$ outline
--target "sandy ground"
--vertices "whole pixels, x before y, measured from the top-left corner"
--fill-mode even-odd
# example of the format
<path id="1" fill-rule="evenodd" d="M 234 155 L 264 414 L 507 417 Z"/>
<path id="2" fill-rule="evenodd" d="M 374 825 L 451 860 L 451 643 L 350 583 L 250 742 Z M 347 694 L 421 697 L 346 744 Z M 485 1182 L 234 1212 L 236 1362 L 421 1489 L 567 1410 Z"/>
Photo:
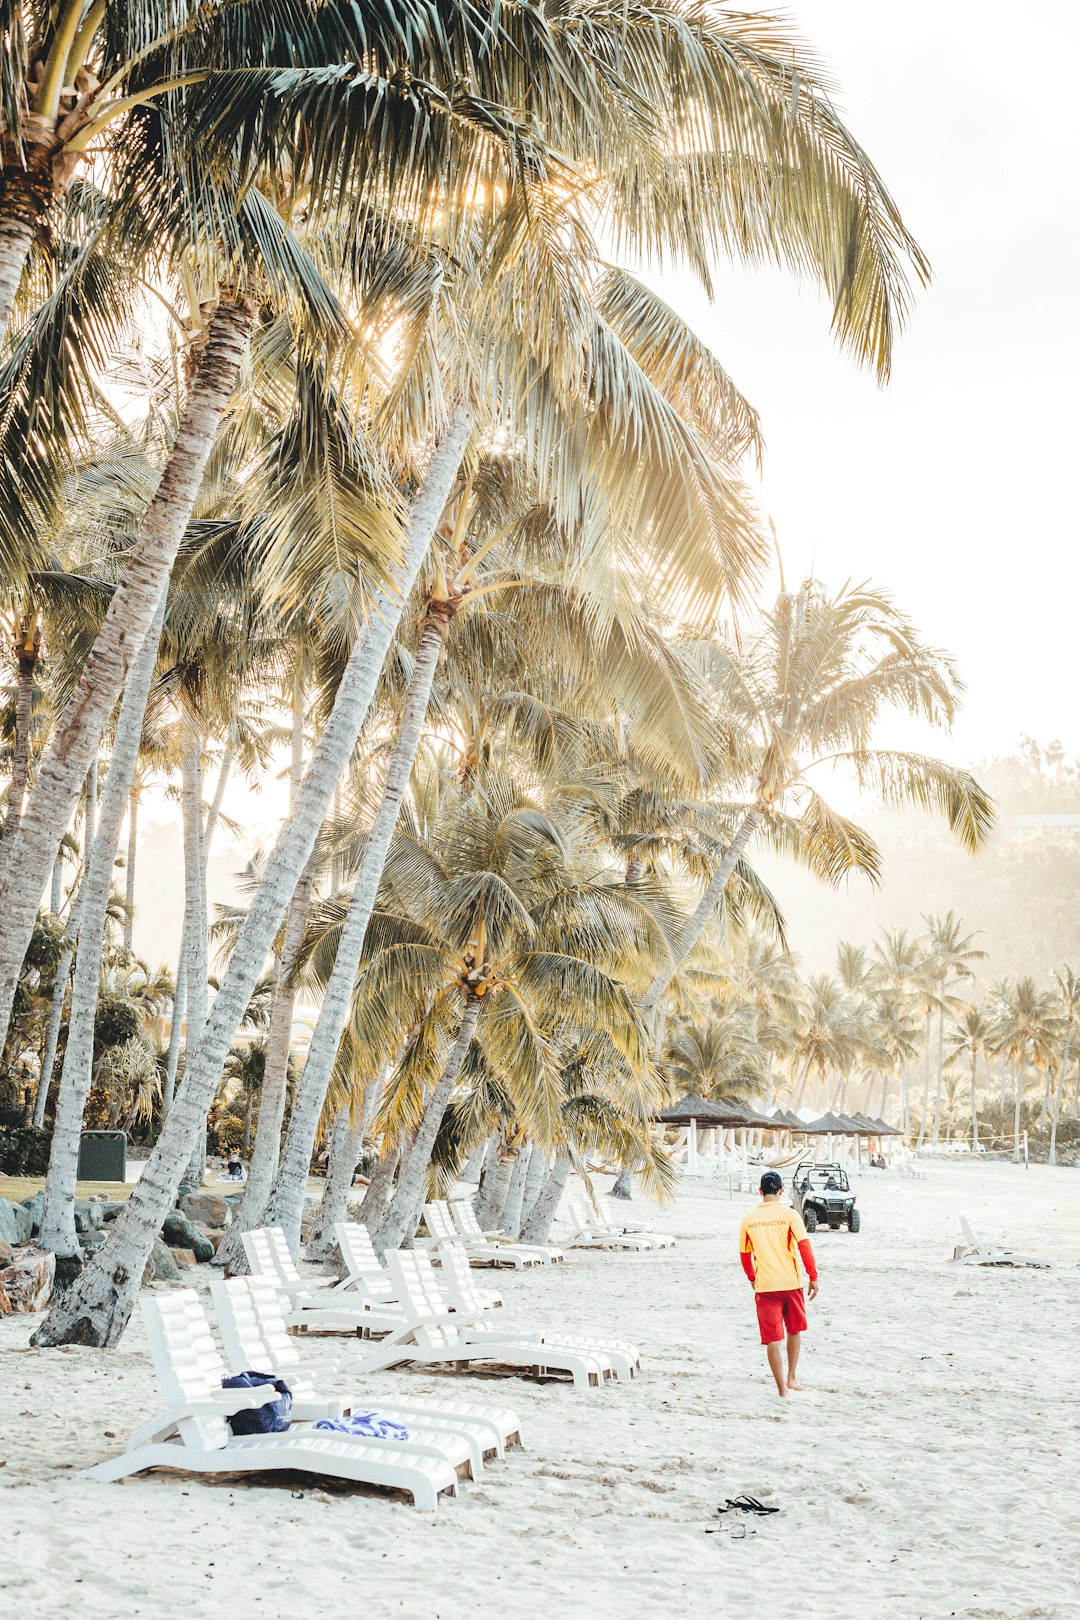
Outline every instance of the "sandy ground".
<path id="1" fill-rule="evenodd" d="M 578 1396 L 566 1385 L 384 1373 L 369 1388 L 503 1401 L 522 1414 L 528 1443 L 431 1516 L 388 1496 L 303 1482 L 243 1483 L 160 1473 L 113 1486 L 80 1481 L 74 1471 L 120 1448 L 124 1434 L 155 1410 L 155 1387 L 137 1322 L 117 1352 L 27 1349 L 28 1319 L 0 1322 L 0 1611 L 22 1620 L 303 1616 L 339 1612 L 422 1620 L 542 1620 L 572 1611 L 587 1618 L 799 1615 L 805 1620 L 1080 1616 L 1080 1423 L 1076 1374 L 1080 1296 L 1080 1172 L 998 1164 L 934 1163 L 923 1181 L 861 1178 L 862 1233 L 816 1236 L 823 1282 L 803 1354 L 804 1394 L 777 1400 L 756 1337 L 751 1299 L 733 1250 L 741 1204 L 700 1183 L 652 1218 L 680 1239 L 675 1252 L 639 1257 L 577 1253 L 560 1269 L 499 1278 L 517 1320 L 634 1338 L 645 1368 L 637 1384 Z M 982 1229 L 1059 1262 L 1052 1272 L 981 1270 L 948 1264 L 961 1212 Z M 765 1521 L 713 1517 L 718 1503 L 747 1491 L 782 1509 Z"/>

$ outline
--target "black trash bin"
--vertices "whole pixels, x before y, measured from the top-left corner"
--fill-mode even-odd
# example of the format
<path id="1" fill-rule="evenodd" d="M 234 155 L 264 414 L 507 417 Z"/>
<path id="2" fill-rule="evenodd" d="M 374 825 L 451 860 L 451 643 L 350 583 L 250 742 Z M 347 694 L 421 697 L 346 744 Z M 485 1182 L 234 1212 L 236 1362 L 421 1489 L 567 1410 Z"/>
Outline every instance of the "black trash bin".
<path id="1" fill-rule="evenodd" d="M 126 1157 L 127 1141 L 126 1134 L 121 1131 L 88 1131 L 81 1134 L 78 1164 L 78 1180 L 125 1183 L 126 1179 Z"/>

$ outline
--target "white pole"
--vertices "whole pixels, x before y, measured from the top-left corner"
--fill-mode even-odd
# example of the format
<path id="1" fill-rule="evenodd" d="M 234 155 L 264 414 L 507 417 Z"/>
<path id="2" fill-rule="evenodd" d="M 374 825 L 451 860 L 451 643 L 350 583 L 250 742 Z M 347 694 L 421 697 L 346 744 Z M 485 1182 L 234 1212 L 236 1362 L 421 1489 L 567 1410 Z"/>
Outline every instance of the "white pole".
<path id="1" fill-rule="evenodd" d="M 697 1174 L 698 1170 L 697 1137 L 697 1120 L 691 1119 L 689 1124 L 688 1135 L 688 1161 L 687 1168 L 689 1174 Z"/>

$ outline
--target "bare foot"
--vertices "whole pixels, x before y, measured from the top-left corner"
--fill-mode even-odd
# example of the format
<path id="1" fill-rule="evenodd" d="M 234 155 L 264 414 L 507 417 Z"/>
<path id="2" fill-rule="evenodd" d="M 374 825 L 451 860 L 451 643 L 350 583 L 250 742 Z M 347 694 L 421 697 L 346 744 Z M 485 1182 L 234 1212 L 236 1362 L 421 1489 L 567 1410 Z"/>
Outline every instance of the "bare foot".
<path id="1" fill-rule="evenodd" d="M 777 1391 L 779 1398 L 786 1398 L 787 1392 L 786 1388 L 778 1387 Z"/>
<path id="2" fill-rule="evenodd" d="M 804 1387 L 793 1377 L 789 1377 L 787 1381 L 787 1390 L 801 1391 Z"/>

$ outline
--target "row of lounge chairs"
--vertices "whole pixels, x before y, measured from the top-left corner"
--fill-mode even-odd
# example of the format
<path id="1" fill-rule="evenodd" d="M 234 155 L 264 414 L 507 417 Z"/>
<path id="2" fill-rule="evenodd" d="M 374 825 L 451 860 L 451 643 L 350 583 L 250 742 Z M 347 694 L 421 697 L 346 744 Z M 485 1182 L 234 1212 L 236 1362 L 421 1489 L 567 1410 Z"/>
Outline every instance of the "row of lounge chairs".
<path id="1" fill-rule="evenodd" d="M 410 1399 L 374 1402 L 378 1421 L 403 1426 L 408 1438 L 385 1442 L 315 1427 L 347 1416 L 359 1403 L 327 1392 L 318 1381 L 328 1373 L 359 1378 L 397 1366 L 516 1370 L 540 1377 L 567 1376 L 578 1390 L 631 1380 L 641 1368 L 637 1347 L 623 1340 L 599 1341 L 507 1323 L 500 1297 L 478 1287 L 464 1244 L 448 1239 L 437 1244 L 438 1274 L 427 1250 L 391 1251 L 381 1265 L 365 1228 L 345 1221 L 334 1229 L 346 1267 L 341 1281 L 301 1276 L 280 1229 L 262 1229 L 243 1235 L 251 1276 L 217 1281 L 211 1287 L 224 1355 L 219 1352 L 199 1296 L 190 1288 L 141 1300 L 154 1366 L 164 1400 L 163 1411 L 132 1435 L 124 1454 L 87 1469 L 87 1477 L 110 1481 L 162 1465 L 202 1474 L 290 1469 L 409 1492 L 417 1506 L 433 1509 L 443 1491 L 456 1493 L 460 1477 L 476 1479 L 488 1460 L 522 1439 L 518 1416 L 504 1407 Z M 228 1373 L 252 1372 L 286 1382 L 294 1397 L 289 1428 L 277 1433 L 234 1434 L 229 1418 L 278 1398 L 273 1383 L 242 1389 L 222 1387 Z M 353 1334 L 349 1355 L 309 1358 L 299 1333 Z"/>

